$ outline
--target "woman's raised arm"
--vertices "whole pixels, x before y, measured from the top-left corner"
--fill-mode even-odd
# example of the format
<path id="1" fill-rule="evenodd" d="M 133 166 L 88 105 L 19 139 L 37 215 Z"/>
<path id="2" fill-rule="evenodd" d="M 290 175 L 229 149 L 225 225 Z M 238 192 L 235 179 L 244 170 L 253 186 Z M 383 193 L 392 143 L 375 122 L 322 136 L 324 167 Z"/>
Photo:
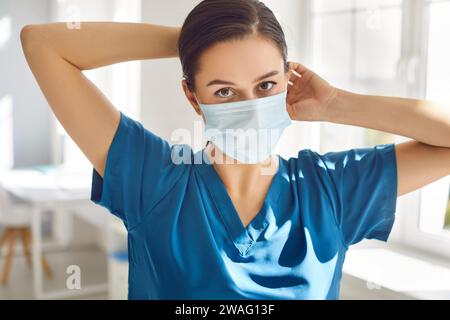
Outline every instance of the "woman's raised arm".
<path id="1" fill-rule="evenodd" d="M 177 57 L 178 53 L 177 44 L 180 28 L 148 24 L 107 22 L 82 22 L 79 29 L 70 29 L 63 23 L 28 25 L 23 28 L 20 35 L 24 53 L 31 70 L 55 115 L 66 131 L 86 156 L 99 174 L 103 177 L 108 150 L 118 126 L 121 114 L 93 83 L 85 77 L 82 71 L 96 68 L 124 61 L 150 59 Z"/>

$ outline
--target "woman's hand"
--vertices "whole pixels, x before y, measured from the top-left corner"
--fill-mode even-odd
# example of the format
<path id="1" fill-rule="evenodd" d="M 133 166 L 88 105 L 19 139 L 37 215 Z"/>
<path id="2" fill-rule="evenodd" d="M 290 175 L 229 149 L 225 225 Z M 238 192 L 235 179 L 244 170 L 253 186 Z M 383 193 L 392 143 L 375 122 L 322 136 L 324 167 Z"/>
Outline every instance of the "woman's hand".
<path id="1" fill-rule="evenodd" d="M 287 95 L 287 110 L 292 120 L 303 121 L 320 121 L 326 119 L 327 110 L 330 104 L 335 100 L 338 90 L 316 74 L 299 63 L 289 62 L 290 68 L 290 73 L 289 80 L 292 84 L 288 84 Z"/>

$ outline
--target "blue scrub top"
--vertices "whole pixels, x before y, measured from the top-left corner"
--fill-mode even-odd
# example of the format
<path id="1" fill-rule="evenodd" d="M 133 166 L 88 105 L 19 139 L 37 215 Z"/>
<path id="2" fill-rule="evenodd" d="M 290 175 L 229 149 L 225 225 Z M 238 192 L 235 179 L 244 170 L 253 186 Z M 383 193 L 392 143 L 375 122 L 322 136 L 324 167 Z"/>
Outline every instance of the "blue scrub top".
<path id="1" fill-rule="evenodd" d="M 337 152 L 329 152 L 322 155 L 308 149 L 299 151 L 297 156 L 286 159 L 279 157 L 279 165 L 261 209 L 247 227 L 243 225 L 222 181 L 211 163 L 197 159 L 208 159 L 203 149 L 194 153 L 189 146 L 178 144 L 171 146 L 166 141 L 143 127 L 141 123 L 121 113 L 121 119 L 109 150 L 103 179 L 94 168 L 92 179 L 91 200 L 122 219 L 128 231 L 129 275 L 128 299 L 338 299 L 340 282 L 345 254 L 349 246 L 366 238 L 387 241 L 394 221 L 397 195 L 397 170 L 394 144 L 378 145 L 372 148 L 360 148 Z M 179 164 L 172 162 L 172 152 L 192 160 Z"/>

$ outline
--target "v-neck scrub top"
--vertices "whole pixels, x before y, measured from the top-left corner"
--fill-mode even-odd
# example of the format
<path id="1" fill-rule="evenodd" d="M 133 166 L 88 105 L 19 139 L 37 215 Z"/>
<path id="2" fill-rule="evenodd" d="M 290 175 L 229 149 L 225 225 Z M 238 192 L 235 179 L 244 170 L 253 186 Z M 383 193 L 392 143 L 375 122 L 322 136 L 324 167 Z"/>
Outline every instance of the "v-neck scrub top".
<path id="1" fill-rule="evenodd" d="M 121 119 L 109 149 L 103 178 L 93 168 L 91 200 L 107 209 L 122 220 L 128 232 L 129 282 L 128 299 L 338 299 L 343 262 L 348 247 L 366 238 L 386 241 L 394 223 L 397 193 L 397 169 L 394 143 L 321 154 L 308 149 L 300 150 L 297 155 L 287 160 L 279 156 L 278 170 L 274 176 L 261 209 L 248 225 L 244 226 L 221 179 L 205 154 L 205 149 L 195 152 L 186 144 L 169 145 L 167 141 L 148 130 L 140 123 L 121 112 Z M 192 161 L 172 162 L 172 152 Z"/>

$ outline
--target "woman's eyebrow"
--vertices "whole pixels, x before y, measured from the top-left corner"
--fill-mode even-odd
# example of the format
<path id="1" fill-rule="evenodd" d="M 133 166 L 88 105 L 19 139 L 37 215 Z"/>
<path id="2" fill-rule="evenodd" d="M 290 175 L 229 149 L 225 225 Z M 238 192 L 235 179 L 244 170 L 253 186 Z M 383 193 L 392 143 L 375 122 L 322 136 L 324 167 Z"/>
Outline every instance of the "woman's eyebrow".
<path id="1" fill-rule="evenodd" d="M 235 83 L 228 81 L 217 79 L 216 80 L 210 81 L 207 85 L 207 86 L 216 85 L 236 85 Z M 277 70 L 275 70 L 261 76 L 254 80 L 254 82 L 257 82 L 261 80 L 278 74 L 280 72 Z"/>

